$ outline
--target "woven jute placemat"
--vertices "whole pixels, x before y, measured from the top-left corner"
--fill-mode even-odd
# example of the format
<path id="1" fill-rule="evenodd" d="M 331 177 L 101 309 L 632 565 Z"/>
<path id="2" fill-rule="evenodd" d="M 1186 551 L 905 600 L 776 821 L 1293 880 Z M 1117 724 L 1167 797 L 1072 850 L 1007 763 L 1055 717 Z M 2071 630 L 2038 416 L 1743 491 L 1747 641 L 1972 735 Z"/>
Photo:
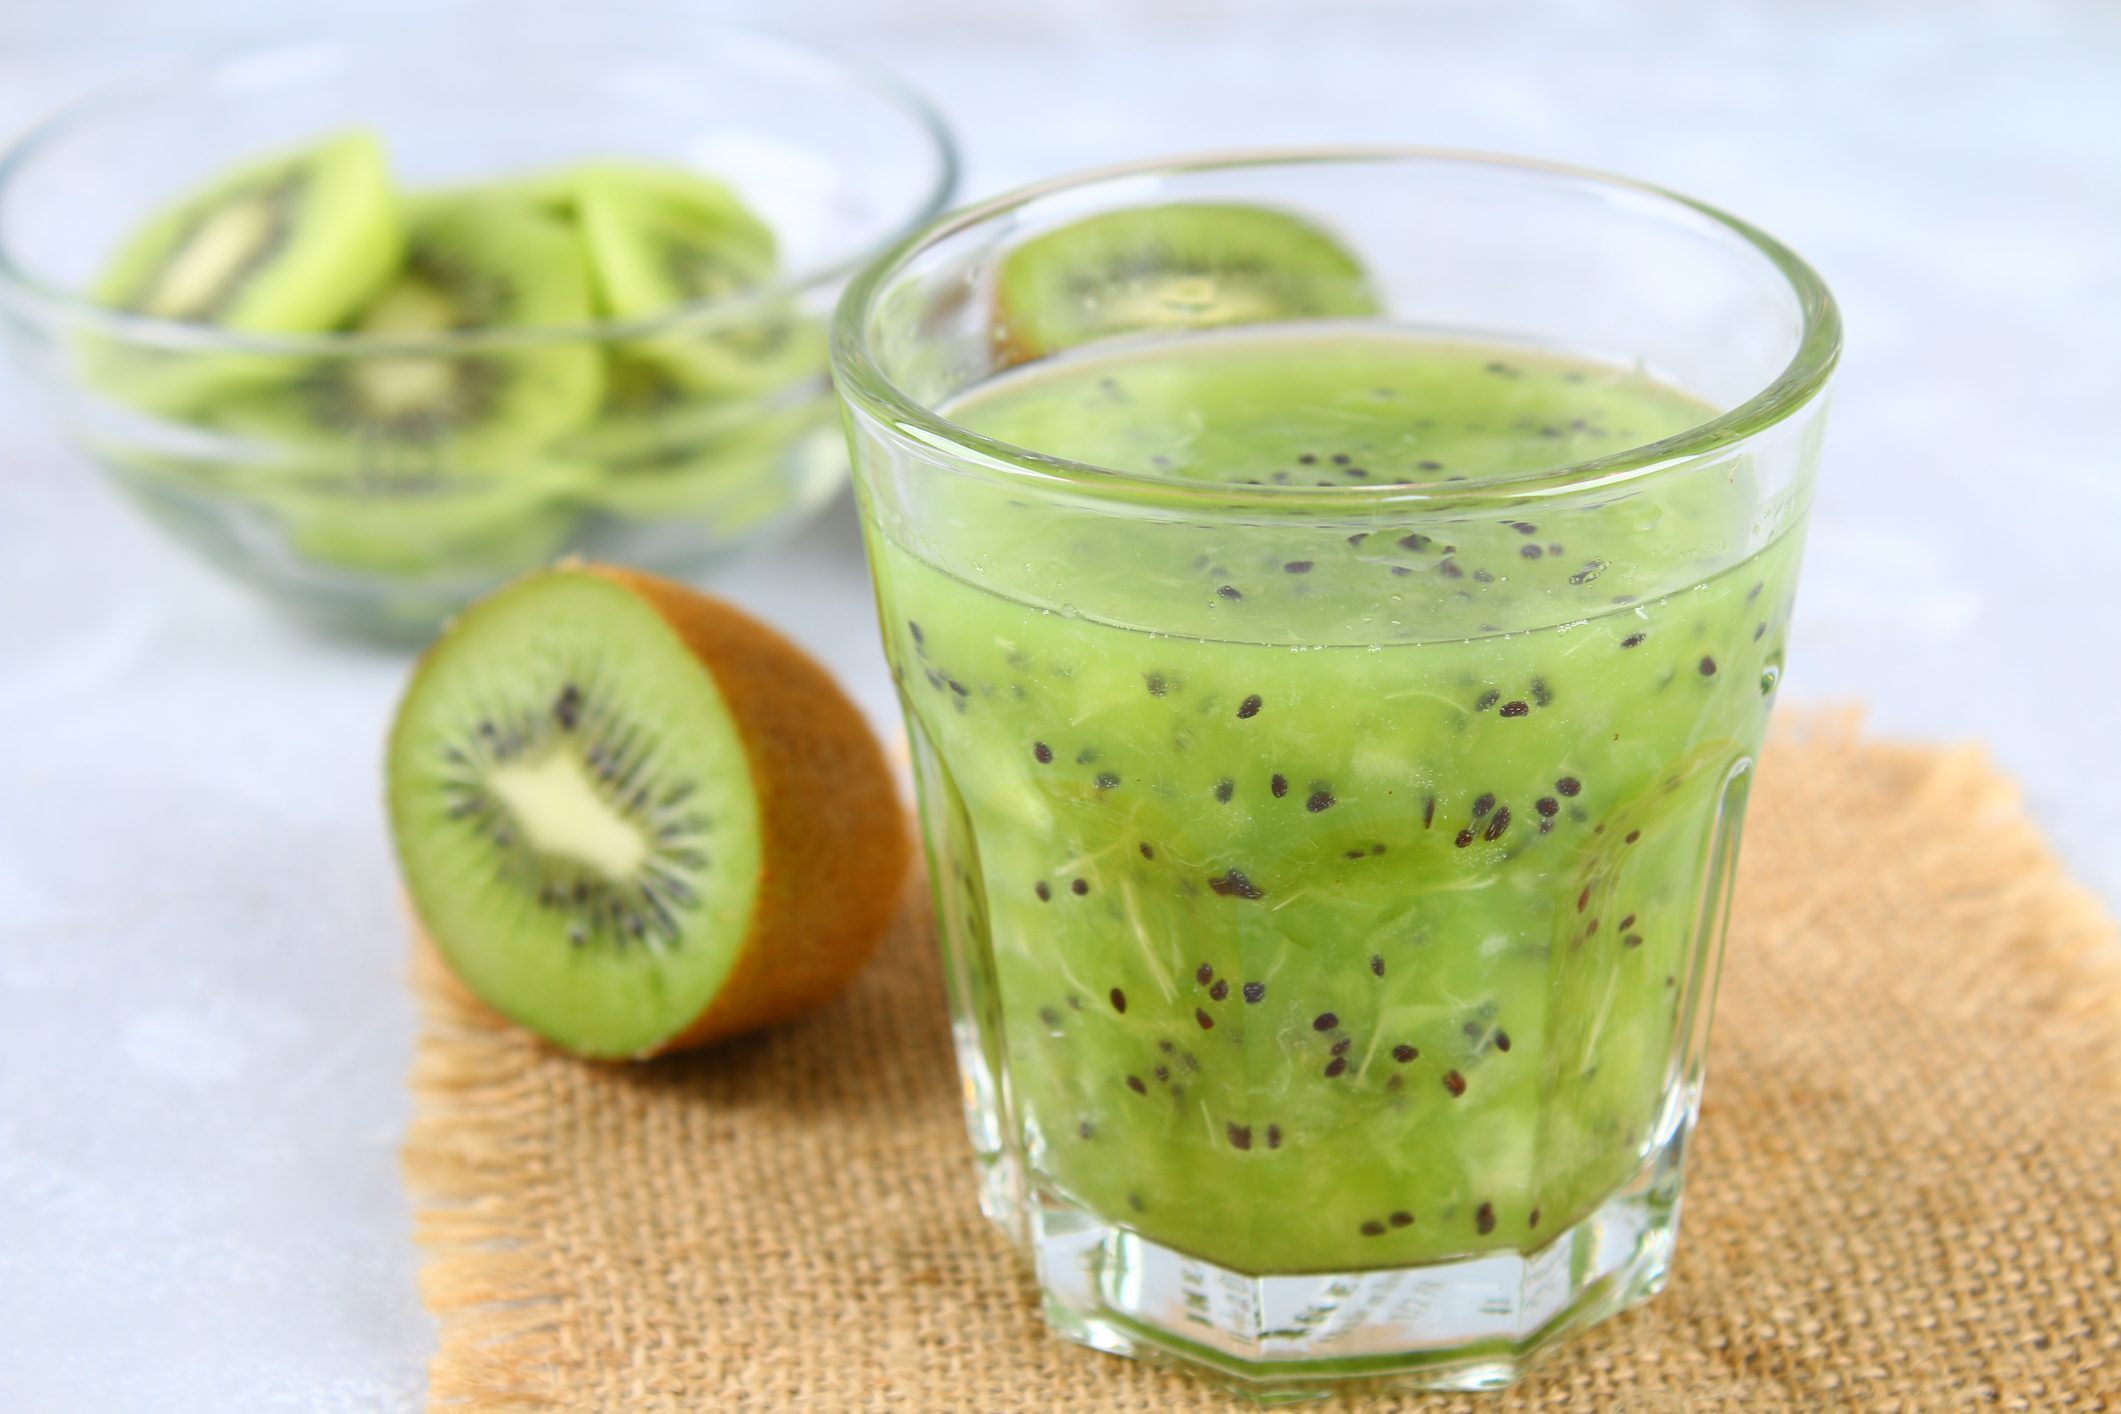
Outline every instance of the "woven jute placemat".
<path id="1" fill-rule="evenodd" d="M 1345 1406 L 1383 1410 L 2121 1409 L 2121 989 L 2113 922 L 2062 874 L 2008 782 L 1976 751 L 1934 751 L 1867 741 L 1843 718 L 1780 732 L 1755 794 L 1676 1269 L 1665 1295 L 1563 1347 L 1504 1396 L 1347 1396 Z M 418 1200 L 426 1299 L 442 1321 L 430 1387 L 436 1408 L 596 1411 L 1187 1411 L 1243 1407 L 1188 1377 L 1070 1346 L 1043 1331 L 1029 1274 L 977 1212 L 934 949 L 917 902 L 854 990 L 811 1020 L 699 1055 L 627 1069 L 571 1063 L 492 1021 L 427 962 L 415 969 L 426 1012 L 407 1165 Z"/>

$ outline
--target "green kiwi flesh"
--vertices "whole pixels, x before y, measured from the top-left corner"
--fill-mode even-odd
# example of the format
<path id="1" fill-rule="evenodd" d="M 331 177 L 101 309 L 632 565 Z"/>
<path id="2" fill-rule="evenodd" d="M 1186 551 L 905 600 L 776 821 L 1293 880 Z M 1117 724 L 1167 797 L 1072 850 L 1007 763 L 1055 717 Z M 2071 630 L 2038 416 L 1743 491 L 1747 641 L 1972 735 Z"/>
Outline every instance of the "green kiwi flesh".
<path id="1" fill-rule="evenodd" d="M 697 173 L 628 163 L 602 163 L 579 168 L 574 183 L 576 214 L 589 249 L 604 310 L 622 320 L 648 318 L 724 300 L 767 284 L 778 271 L 775 235 L 725 185 Z M 826 358 L 823 326 L 782 301 L 725 318 L 705 310 L 672 320 L 653 333 L 630 342 L 637 352 L 665 365 L 686 387 L 714 396 L 754 394 L 822 373 Z"/>
<path id="2" fill-rule="evenodd" d="M 1379 305 L 1361 261 L 1335 236 L 1303 217 L 1266 207 L 1238 204 L 1178 203 L 1102 213 L 1040 234 L 1010 252 L 999 271 L 996 300 L 1001 343 L 1022 362 L 1105 337 L 1132 332 L 1374 315 Z"/>
<path id="3" fill-rule="evenodd" d="M 381 147 L 371 133 L 356 132 L 254 162 L 179 200 L 152 218 L 118 249 L 89 293 L 107 308 L 158 320 L 204 324 L 250 333 L 303 334 L 332 330 L 374 296 L 400 263 L 406 245 L 402 212 Z M 85 378 L 124 403 L 152 411 L 181 413 L 227 389 L 271 376 L 275 359 L 228 352 L 152 347 L 94 333 L 84 336 L 80 350 Z"/>
<path id="4" fill-rule="evenodd" d="M 251 164 L 172 205 L 123 245 L 93 290 L 97 303 L 159 320 L 209 324 L 250 332 L 310 333 L 333 328 L 369 298 L 398 265 L 404 242 L 398 201 L 381 147 L 371 134 L 356 132 Z"/>
<path id="5" fill-rule="evenodd" d="M 474 606 L 438 640 L 414 677 L 391 739 L 387 767 L 389 810 L 404 875 L 417 912 L 456 975 L 500 1012 L 578 1054 L 620 1058 L 654 1051 L 697 1018 L 722 984 L 744 942 L 761 884 L 760 809 L 736 720 L 708 671 L 659 615 L 630 590 L 588 574 L 549 574 L 526 580 Z"/>
<path id="6" fill-rule="evenodd" d="M 374 345 L 311 362 L 288 386 L 234 400 L 212 418 L 220 426 L 281 448 L 310 448 L 350 474 L 386 478 L 486 471 L 586 421 L 602 396 L 602 362 L 596 349 L 576 341 L 422 349 L 419 342 L 467 330 L 523 329 L 581 324 L 594 316 L 587 266 L 579 243 L 565 224 L 521 204 L 430 197 L 413 205 L 407 255 L 399 274 L 356 316 L 349 329 L 369 341 L 404 341 L 406 353 L 377 352 Z"/>

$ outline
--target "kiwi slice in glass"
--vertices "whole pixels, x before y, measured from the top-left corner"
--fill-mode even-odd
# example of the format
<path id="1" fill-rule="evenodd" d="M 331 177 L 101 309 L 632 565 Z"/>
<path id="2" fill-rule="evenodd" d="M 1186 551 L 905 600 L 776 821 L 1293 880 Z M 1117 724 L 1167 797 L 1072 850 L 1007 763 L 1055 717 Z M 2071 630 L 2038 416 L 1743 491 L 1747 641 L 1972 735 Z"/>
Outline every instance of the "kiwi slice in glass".
<path id="1" fill-rule="evenodd" d="M 391 733 L 387 766 L 389 812 L 403 875 L 419 922 L 454 975 L 489 1006 L 568 1050 L 594 1057 L 635 1057 L 697 1044 L 790 1017 L 835 993 L 867 959 L 896 905 L 910 853 L 904 816 L 884 756 L 859 711 L 816 664 L 764 625 L 678 585 L 622 571 L 573 565 L 524 579 L 472 607 L 448 627 L 417 666 Z"/>
<path id="2" fill-rule="evenodd" d="M 1380 308 L 1362 261 L 1333 235 L 1304 217 L 1267 207 L 1224 203 L 1175 203 L 1101 213 L 1040 234 L 1011 251 L 1000 268 L 996 293 L 997 339 L 1010 362 L 1024 362 L 1109 336 L 1144 331 L 1193 329 L 1253 323 L 1372 316 Z"/>
<path id="3" fill-rule="evenodd" d="M 336 327 L 369 301 L 398 268 L 405 250 L 404 221 L 381 146 L 371 133 L 354 132 L 251 163 L 172 204 L 145 224 L 121 246 L 91 290 L 93 300 L 115 310 L 159 320 L 211 325 L 249 333 L 315 333 Z M 90 334 L 83 342 L 84 373 L 98 386 L 131 405 L 157 412 L 181 412 L 233 384 L 268 376 L 275 363 L 269 356 L 144 347 Z"/>

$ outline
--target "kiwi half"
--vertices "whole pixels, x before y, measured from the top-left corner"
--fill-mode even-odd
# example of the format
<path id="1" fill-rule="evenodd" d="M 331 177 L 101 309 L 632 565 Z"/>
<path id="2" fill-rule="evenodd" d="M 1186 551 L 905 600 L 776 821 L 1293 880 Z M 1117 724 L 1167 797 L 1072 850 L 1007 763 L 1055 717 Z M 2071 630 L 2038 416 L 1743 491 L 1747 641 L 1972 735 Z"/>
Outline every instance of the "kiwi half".
<path id="1" fill-rule="evenodd" d="M 399 199 L 392 187 L 383 151 L 373 135 L 356 132 L 251 164 L 182 199 L 154 217 L 122 245 L 90 292 L 105 307 L 162 320 L 207 324 L 253 333 L 315 333 L 336 327 L 372 298 L 398 266 L 406 246 Z M 227 387 L 267 375 L 273 360 L 236 354 L 152 349 L 91 336 L 84 343 L 85 373 L 99 386 L 134 406 L 165 412 L 184 411 Z"/>
<path id="2" fill-rule="evenodd" d="M 1364 317 L 1378 313 L 1378 302 L 1362 262 L 1332 234 L 1303 217 L 1266 207 L 1240 204 L 1178 203 L 1101 213 L 1042 234 L 1013 249 L 1000 268 L 996 293 L 998 341 L 1011 362 L 1027 361 L 1101 338 L 1125 333 L 1304 319 Z"/>
<path id="3" fill-rule="evenodd" d="M 675 584 L 608 568 L 573 566 L 535 575 L 478 603 L 444 631 L 415 670 L 388 744 L 388 806 L 402 870 L 418 919 L 457 978 L 490 1006 L 564 1048 L 593 1057 L 634 1057 L 699 1044 L 795 1015 L 835 993 L 865 961 L 895 908 L 910 852 L 903 814 L 883 755 L 859 712 L 816 664 L 764 625 Z"/>

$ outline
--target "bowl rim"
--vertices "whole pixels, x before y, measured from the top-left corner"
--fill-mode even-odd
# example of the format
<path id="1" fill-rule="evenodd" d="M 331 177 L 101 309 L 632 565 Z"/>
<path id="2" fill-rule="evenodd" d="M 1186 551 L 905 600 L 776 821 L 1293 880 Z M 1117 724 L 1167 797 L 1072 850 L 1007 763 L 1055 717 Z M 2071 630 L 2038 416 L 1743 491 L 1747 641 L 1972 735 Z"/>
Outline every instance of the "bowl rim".
<path id="1" fill-rule="evenodd" d="M 539 326 L 451 330 L 430 334 L 384 337 L 347 331 L 292 333 L 255 332 L 138 314 L 101 305 L 83 293 L 44 280 L 25 267 L 0 226 L 0 310 L 14 310 L 31 320 L 88 330 L 120 342 L 170 350 L 302 357 L 449 354 L 486 349 L 631 339 L 736 327 L 777 315 L 777 306 L 842 282 L 948 209 L 961 177 L 962 158 L 948 122 L 929 97 L 887 69 L 822 46 L 740 26 L 708 25 L 697 31 L 696 42 L 743 65 L 801 74 L 878 96 L 910 120 L 934 164 L 934 178 L 875 236 L 827 261 L 783 273 L 771 281 L 726 295 L 690 301 L 648 315 Z M 304 56 L 402 52 L 402 45 L 384 37 L 341 34 L 277 42 L 226 45 L 163 63 L 75 98 L 38 118 L 0 148 L 0 208 L 21 172 L 56 142 L 148 97 L 177 94 L 244 66 Z"/>
<path id="2" fill-rule="evenodd" d="M 1076 170 L 988 197 L 943 214 L 904 237 L 855 276 L 841 296 L 832 324 L 833 379 L 842 402 L 908 443 L 966 473 L 1040 494 L 1065 494 L 1189 513 L 1366 513 L 1384 507 L 1426 511 L 1539 502 L 1655 476 L 1750 441 L 1817 402 L 1827 390 L 1842 353 L 1843 328 L 1838 304 L 1821 276 L 1795 251 L 1756 226 L 1708 203 L 1652 183 L 1572 163 L 1472 149 L 1392 144 L 1328 144 L 1256 147 L 1177 154 Z M 1778 273 L 1795 302 L 1800 323 L 1787 362 L 1748 396 L 1715 415 L 1668 435 L 1591 459 L 1544 465 L 1506 476 L 1447 483 L 1436 481 L 1318 487 L 1232 484 L 1160 477 L 1059 457 L 976 432 L 908 393 L 884 369 L 871 347 L 871 314 L 890 282 L 925 250 L 1059 194 L 1146 177 L 1329 163 L 1432 163 L 1500 170 L 1535 179 L 1578 183 L 1625 200 L 1650 203 L 1736 239 Z"/>

